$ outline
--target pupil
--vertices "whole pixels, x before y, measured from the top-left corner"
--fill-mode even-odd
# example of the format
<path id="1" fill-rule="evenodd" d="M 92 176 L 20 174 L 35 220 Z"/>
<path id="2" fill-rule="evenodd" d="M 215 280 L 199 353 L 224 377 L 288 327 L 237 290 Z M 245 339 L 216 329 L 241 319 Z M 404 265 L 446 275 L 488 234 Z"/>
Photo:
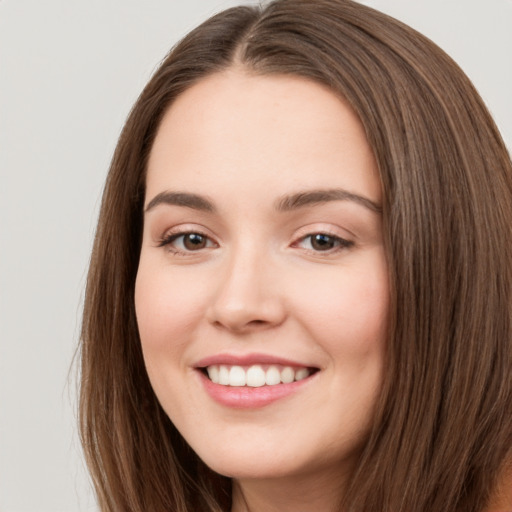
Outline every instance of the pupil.
<path id="1" fill-rule="evenodd" d="M 184 244 L 187 249 L 192 250 L 204 248 L 206 243 L 205 239 L 206 238 L 199 234 L 192 233 L 187 235 L 184 240 Z"/>
<path id="2" fill-rule="evenodd" d="M 312 247 L 317 250 L 328 250 L 334 248 L 334 240 L 331 236 L 323 234 L 315 234 L 312 239 Z"/>

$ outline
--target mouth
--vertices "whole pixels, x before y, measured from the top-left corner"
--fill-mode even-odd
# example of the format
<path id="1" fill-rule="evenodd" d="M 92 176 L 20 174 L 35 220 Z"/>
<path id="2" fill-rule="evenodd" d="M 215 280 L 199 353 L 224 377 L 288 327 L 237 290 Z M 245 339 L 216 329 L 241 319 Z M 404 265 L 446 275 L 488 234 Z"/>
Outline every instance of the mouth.
<path id="1" fill-rule="evenodd" d="M 309 387 L 316 378 L 316 374 L 320 373 L 320 368 L 270 354 L 263 354 L 251 353 L 249 354 L 217 354 L 198 361 L 194 367 L 207 394 L 216 402 L 222 406 L 232 409 L 258 409 L 292 396 Z"/>
<path id="2" fill-rule="evenodd" d="M 213 383 L 224 386 L 256 388 L 278 386 L 303 380 L 309 377 L 318 371 L 319 368 L 276 364 L 230 365 L 226 364 L 213 364 L 198 369 Z"/>

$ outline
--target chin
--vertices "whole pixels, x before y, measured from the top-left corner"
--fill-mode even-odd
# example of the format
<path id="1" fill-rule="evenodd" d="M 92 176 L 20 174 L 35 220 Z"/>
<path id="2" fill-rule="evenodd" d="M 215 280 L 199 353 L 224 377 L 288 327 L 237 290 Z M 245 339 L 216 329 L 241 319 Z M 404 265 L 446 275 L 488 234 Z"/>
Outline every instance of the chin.
<path id="1" fill-rule="evenodd" d="M 230 461 L 216 461 L 212 464 L 208 464 L 207 461 L 204 461 L 210 469 L 223 476 L 238 480 L 261 479 L 261 480 L 282 478 L 290 475 L 294 473 L 291 469 L 280 465 L 276 465 L 275 461 L 263 462 L 247 462 L 243 463 L 236 461 L 228 460 Z"/>
<path id="2" fill-rule="evenodd" d="M 214 446 L 199 446 L 193 447 L 200 458 L 209 468 L 221 475 L 238 480 L 265 480 L 293 478 L 300 478 L 308 475 L 337 474 L 353 467 L 361 452 L 362 442 L 343 447 L 309 445 L 302 443 L 290 443 L 288 447 L 282 438 L 273 443 L 265 443 L 261 437 L 253 436 L 251 442 L 231 443 L 227 440 Z M 260 439 L 255 444 L 254 439 Z"/>

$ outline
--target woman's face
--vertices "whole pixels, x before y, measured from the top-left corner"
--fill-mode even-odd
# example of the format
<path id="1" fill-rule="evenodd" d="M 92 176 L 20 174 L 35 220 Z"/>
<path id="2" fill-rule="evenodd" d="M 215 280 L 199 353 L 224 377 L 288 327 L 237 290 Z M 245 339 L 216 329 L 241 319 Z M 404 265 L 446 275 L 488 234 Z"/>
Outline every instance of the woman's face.
<path id="1" fill-rule="evenodd" d="M 256 76 L 232 69 L 204 79 L 181 95 L 164 116 L 149 158 L 142 248 L 136 284 L 135 305 L 145 363 L 154 390 L 168 416 L 198 455 L 216 472 L 243 480 L 333 473 L 350 468 L 368 430 L 382 378 L 388 299 L 388 280 L 379 209 L 381 190 L 374 159 L 361 125 L 352 110 L 328 89 L 307 80 L 289 76 Z"/>

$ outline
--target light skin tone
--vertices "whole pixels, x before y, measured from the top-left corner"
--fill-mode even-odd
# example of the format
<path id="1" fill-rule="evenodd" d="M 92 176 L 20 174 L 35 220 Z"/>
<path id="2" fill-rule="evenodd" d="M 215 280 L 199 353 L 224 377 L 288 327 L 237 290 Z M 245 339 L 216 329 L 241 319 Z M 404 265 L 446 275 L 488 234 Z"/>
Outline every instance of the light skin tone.
<path id="1" fill-rule="evenodd" d="M 501 473 L 495 492 L 492 493 L 489 505 L 484 512 L 507 512 L 512 510 L 512 488 L 511 484 L 512 480 L 512 459 L 506 461 L 506 463 Z"/>
<path id="2" fill-rule="evenodd" d="M 179 96 L 165 115 L 151 151 L 148 166 L 143 240 L 134 298 L 145 363 L 154 391 L 173 423 L 204 462 L 214 470 L 234 479 L 233 511 L 335 510 L 345 481 L 352 471 L 371 421 L 373 408 L 382 380 L 389 290 L 380 211 L 381 189 L 375 162 L 358 117 L 339 97 L 321 85 L 293 76 L 258 76 L 235 68 L 205 78 Z M 292 361 L 295 369 L 308 369 L 308 377 L 289 386 L 292 391 L 267 403 L 239 407 L 217 400 L 208 391 L 206 371 L 198 366 L 202 360 L 221 357 L 261 359 L 264 371 L 273 359 Z M 221 397 L 228 386 L 214 385 Z"/>

